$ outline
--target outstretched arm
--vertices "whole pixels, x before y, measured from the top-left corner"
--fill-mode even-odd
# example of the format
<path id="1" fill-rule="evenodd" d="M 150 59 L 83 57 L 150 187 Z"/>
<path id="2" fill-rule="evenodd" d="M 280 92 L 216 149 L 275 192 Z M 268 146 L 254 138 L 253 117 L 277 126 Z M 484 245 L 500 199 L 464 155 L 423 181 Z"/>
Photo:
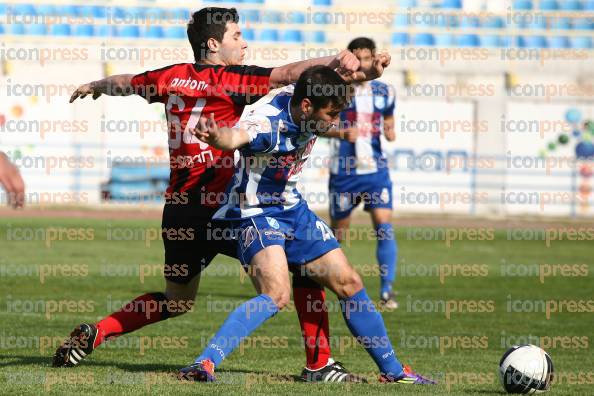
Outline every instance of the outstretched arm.
<path id="1" fill-rule="evenodd" d="M 201 117 L 193 132 L 193 133 L 197 138 L 211 146 L 221 150 L 235 150 L 249 143 L 250 139 L 248 134 L 245 130 L 240 128 L 218 127 L 214 118 L 214 114 L 212 112 L 209 118 Z"/>
<path id="2" fill-rule="evenodd" d="M 74 102 L 78 97 L 82 99 L 91 94 L 94 100 L 98 98 L 103 94 L 110 96 L 128 96 L 134 94 L 134 91 L 131 82 L 134 75 L 132 74 L 123 74 L 121 75 L 116 75 L 108 77 L 107 78 L 82 85 L 75 90 L 70 99 L 70 103 Z"/>

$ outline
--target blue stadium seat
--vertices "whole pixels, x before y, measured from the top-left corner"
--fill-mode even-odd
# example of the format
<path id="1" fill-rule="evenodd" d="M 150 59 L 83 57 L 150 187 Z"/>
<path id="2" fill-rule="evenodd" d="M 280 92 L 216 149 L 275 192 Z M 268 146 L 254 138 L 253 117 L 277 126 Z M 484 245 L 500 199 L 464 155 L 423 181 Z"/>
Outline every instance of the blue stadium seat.
<path id="1" fill-rule="evenodd" d="M 594 30 L 594 20 L 591 18 L 576 18 L 572 20 L 573 28 L 573 29 L 580 30 Z"/>
<path id="2" fill-rule="evenodd" d="M 480 45 L 480 41 L 478 35 L 474 34 L 464 34 L 466 35 L 461 35 L 457 37 L 457 45 L 461 47 L 477 47 Z"/>
<path id="3" fill-rule="evenodd" d="M 248 22 L 253 23 L 259 23 L 260 21 L 261 15 L 259 10 L 253 9 L 247 9 L 249 10 L 245 10 L 240 13 L 240 20 L 244 23 Z"/>
<path id="4" fill-rule="evenodd" d="M 403 46 L 408 45 L 409 41 L 409 37 L 408 33 L 402 32 L 395 32 L 397 33 L 393 33 L 391 41 L 393 46 Z"/>
<path id="5" fill-rule="evenodd" d="M 134 25 L 127 25 L 125 26 L 121 26 L 118 30 L 117 32 L 119 37 L 130 38 L 136 38 L 140 37 L 140 30 L 138 26 Z"/>
<path id="6" fill-rule="evenodd" d="M 101 19 L 105 18 L 107 13 L 106 8 L 105 6 L 81 6 L 79 9 L 79 15 L 83 17 L 89 17 Z"/>
<path id="7" fill-rule="evenodd" d="M 413 8 L 417 7 L 417 1 L 415 0 L 400 0 L 399 3 L 400 7 L 408 8 L 407 7 Z"/>
<path id="8" fill-rule="evenodd" d="M 74 35 L 80 37 L 93 37 L 94 35 L 94 27 L 95 26 L 86 24 L 87 25 L 80 25 L 76 24 L 75 27 L 74 31 Z"/>
<path id="9" fill-rule="evenodd" d="M 547 48 L 547 42 L 544 36 L 520 36 L 518 42 L 518 46 L 521 48 Z"/>
<path id="10" fill-rule="evenodd" d="M 125 7 L 111 7 L 110 12 L 112 18 L 123 19 L 127 17 L 127 15 L 128 15 Z"/>
<path id="11" fill-rule="evenodd" d="M 309 41 L 317 44 L 321 44 L 326 43 L 326 36 L 324 31 L 314 31 L 309 33 Z"/>
<path id="12" fill-rule="evenodd" d="M 491 35 L 481 35 L 479 38 L 481 47 L 492 48 L 502 47 L 502 41 L 500 37 L 501 36 Z"/>
<path id="13" fill-rule="evenodd" d="M 152 25 L 152 26 L 147 27 L 144 33 L 144 37 L 152 39 L 159 39 L 164 37 L 164 34 L 163 27 L 159 26 Z"/>
<path id="14" fill-rule="evenodd" d="M 264 0 L 238 0 L 238 2 L 248 3 L 255 4 L 264 4 Z"/>
<path id="15" fill-rule="evenodd" d="M 540 0 L 540 5 L 539 5 L 541 10 L 556 10 L 559 8 L 558 4 L 556 0 Z"/>
<path id="16" fill-rule="evenodd" d="M 242 30 L 242 34 L 243 38 L 247 41 L 251 41 L 255 40 L 255 33 L 254 29 L 248 28 L 243 28 Z"/>
<path id="17" fill-rule="evenodd" d="M 526 18 L 531 19 L 531 20 L 526 23 L 522 26 L 523 28 L 532 29 L 547 29 L 547 20 L 544 16 L 536 14 L 536 13 Z"/>
<path id="18" fill-rule="evenodd" d="M 145 18 L 146 16 L 147 9 L 144 7 L 125 7 L 124 9 L 123 7 L 123 12 L 124 18 L 129 19 L 138 19 Z"/>
<path id="19" fill-rule="evenodd" d="M 292 29 L 290 29 L 284 31 L 282 37 L 282 41 L 286 42 L 295 43 L 301 43 L 305 40 L 303 40 L 303 35 L 301 31 Z"/>
<path id="20" fill-rule="evenodd" d="M 408 26 L 408 16 L 405 14 L 396 14 L 394 18 L 393 25 L 396 26 Z"/>
<path id="21" fill-rule="evenodd" d="M 190 10 L 187 8 L 173 8 L 171 9 L 167 9 L 166 12 L 166 17 L 171 20 L 174 21 L 186 22 L 190 19 L 191 15 Z"/>
<path id="22" fill-rule="evenodd" d="M 313 3 L 314 6 L 330 6 L 332 5 L 332 1 L 330 0 L 314 0 Z"/>
<path id="23" fill-rule="evenodd" d="M 187 32 L 185 27 L 179 26 L 169 26 L 171 27 L 167 27 L 164 31 L 164 38 L 171 39 L 186 39 L 187 37 Z"/>
<path id="24" fill-rule="evenodd" d="M 312 23 L 320 25 L 321 24 L 327 24 L 332 21 L 331 16 L 328 12 L 314 12 L 312 15 Z"/>
<path id="25" fill-rule="evenodd" d="M 576 0 L 562 0 L 564 1 L 560 1 L 559 7 L 561 10 L 572 11 L 577 11 L 582 9 L 582 5 L 580 1 Z"/>
<path id="26" fill-rule="evenodd" d="M 26 34 L 31 35 L 38 35 L 42 36 L 47 34 L 47 28 L 45 24 L 28 24 L 26 28 Z"/>
<path id="27" fill-rule="evenodd" d="M 283 21 L 283 16 L 281 12 L 275 11 L 265 11 L 262 15 L 262 23 L 269 23 L 273 24 L 280 23 Z"/>
<path id="28" fill-rule="evenodd" d="M 571 36 L 570 41 L 571 48 L 580 49 L 589 49 L 593 48 L 592 39 L 591 37 L 572 37 Z"/>
<path id="29" fill-rule="evenodd" d="M 451 47 L 455 46 L 455 41 L 453 35 L 449 34 L 438 34 L 436 35 L 435 36 L 435 46 L 442 47 Z"/>
<path id="30" fill-rule="evenodd" d="M 572 28 L 571 27 L 570 19 L 565 17 L 551 17 L 550 21 L 550 25 L 551 29 L 567 30 Z"/>
<path id="31" fill-rule="evenodd" d="M 419 46 L 432 46 L 435 44 L 435 40 L 433 34 L 429 33 L 419 33 L 414 36 L 413 40 L 413 44 Z"/>
<path id="32" fill-rule="evenodd" d="M 516 10 L 530 10 L 533 8 L 532 1 L 530 0 L 514 0 L 513 4 L 513 8 Z"/>
<path id="33" fill-rule="evenodd" d="M 74 17 L 78 15 L 78 7 L 73 5 L 57 5 L 56 7 L 55 5 L 56 15 Z"/>
<path id="34" fill-rule="evenodd" d="M 115 37 L 117 32 L 116 31 L 115 26 L 111 25 L 98 25 L 96 28 L 95 32 L 95 36 L 100 37 Z"/>
<path id="35" fill-rule="evenodd" d="M 460 0 L 442 0 L 442 2 L 439 8 L 450 9 L 461 9 L 462 7 L 462 1 Z"/>
<path id="36" fill-rule="evenodd" d="M 57 15 L 56 9 L 53 5 L 49 5 L 45 4 L 43 5 L 36 5 L 35 7 L 36 15 L 49 16 Z"/>
<path id="37" fill-rule="evenodd" d="M 5 15 L 7 12 L 7 8 L 6 4 L 2 3 L 0 3 L 0 15 Z"/>
<path id="38" fill-rule="evenodd" d="M 30 4 L 11 4 L 13 5 L 9 6 L 12 14 L 17 15 L 37 15 L 36 11 L 34 6 Z"/>
<path id="39" fill-rule="evenodd" d="M 69 24 L 57 24 L 55 25 L 51 25 L 50 30 L 50 34 L 54 36 L 70 36 L 71 34 L 71 28 Z"/>
<path id="40" fill-rule="evenodd" d="M 23 24 L 10 24 L 10 34 L 15 35 L 23 35 L 27 32 L 25 32 L 25 28 Z"/>
<path id="41" fill-rule="evenodd" d="M 503 18 L 501 17 L 500 17 L 495 16 L 484 19 L 481 25 L 484 28 L 496 29 L 500 29 L 505 27 L 505 22 Z"/>
<path id="42" fill-rule="evenodd" d="M 289 23 L 300 24 L 304 24 L 306 21 L 306 16 L 304 12 L 298 11 L 291 11 L 293 12 L 289 12 L 287 16 L 288 20 L 287 22 Z"/>
<path id="43" fill-rule="evenodd" d="M 589 11 L 594 11 L 594 0 L 586 0 L 583 4 L 583 9 Z"/>
<path id="44" fill-rule="evenodd" d="M 567 37 L 563 36 L 553 36 L 548 38 L 548 47 L 551 48 L 570 48 L 570 43 Z"/>
<path id="45" fill-rule="evenodd" d="M 460 28 L 475 28 L 479 27 L 479 20 L 477 17 L 467 16 L 463 16 L 460 21 Z"/>
<path id="46" fill-rule="evenodd" d="M 0 35 L 3 35 L 5 31 L 4 28 L 4 26 L 0 25 Z"/>
<path id="47" fill-rule="evenodd" d="M 264 29 L 259 32 L 258 36 L 258 40 L 261 41 L 271 42 L 275 42 L 279 41 L 279 37 L 278 32 L 276 29 Z"/>

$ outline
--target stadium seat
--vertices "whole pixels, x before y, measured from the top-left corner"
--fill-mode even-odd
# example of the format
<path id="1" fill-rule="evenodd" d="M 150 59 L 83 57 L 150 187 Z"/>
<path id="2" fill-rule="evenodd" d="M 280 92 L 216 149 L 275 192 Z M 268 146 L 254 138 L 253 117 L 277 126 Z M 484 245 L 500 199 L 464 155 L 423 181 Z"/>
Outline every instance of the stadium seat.
<path id="1" fill-rule="evenodd" d="M 51 25 L 49 33 L 52 35 L 57 36 L 70 36 L 71 34 L 71 29 L 70 25 L 66 24 L 58 24 L 54 25 Z"/>
<path id="2" fill-rule="evenodd" d="M 22 24 L 10 24 L 10 34 L 15 35 L 22 35 L 26 34 L 24 25 Z"/>
<path id="3" fill-rule="evenodd" d="M 37 35 L 42 36 L 47 34 L 47 28 L 45 24 L 28 24 L 26 28 L 26 34 L 31 35 Z"/>
<path id="4" fill-rule="evenodd" d="M 570 44 L 568 38 L 564 36 L 553 36 L 548 38 L 548 47 L 551 48 L 570 48 Z"/>
<path id="5" fill-rule="evenodd" d="M 526 18 L 531 19 L 521 27 L 528 29 L 547 29 L 547 20 L 544 16 L 540 15 L 537 15 L 536 13 Z"/>
<path id="6" fill-rule="evenodd" d="M 157 7 L 148 7 L 145 12 L 145 16 L 150 19 L 154 21 L 157 20 L 161 20 L 166 19 L 167 14 L 165 10 L 161 8 Z"/>
<path id="7" fill-rule="evenodd" d="M 436 35 L 435 36 L 435 46 L 442 47 L 450 47 L 455 46 L 455 41 L 453 35 L 449 34 L 438 34 Z"/>
<path id="8" fill-rule="evenodd" d="M 5 31 L 4 28 L 4 26 L 2 25 L 0 25 L 0 35 L 3 35 Z"/>
<path id="9" fill-rule="evenodd" d="M 265 11 L 262 15 L 262 23 L 266 23 L 275 24 L 283 22 L 283 16 L 281 12 L 277 11 Z"/>
<path id="10" fill-rule="evenodd" d="M 559 8 L 556 0 L 540 0 L 539 8 L 542 10 L 556 10 Z"/>
<path id="11" fill-rule="evenodd" d="M 571 37 L 570 40 L 570 44 L 571 48 L 578 49 L 589 49 L 593 48 L 592 39 L 591 37 Z"/>
<path id="12" fill-rule="evenodd" d="M 248 3 L 255 4 L 264 4 L 264 0 L 238 0 L 238 2 Z"/>
<path id="13" fill-rule="evenodd" d="M 435 44 L 435 40 L 433 34 L 429 33 L 420 33 L 415 35 L 413 40 L 413 44 L 419 46 L 432 46 Z"/>
<path id="14" fill-rule="evenodd" d="M 324 31 L 314 31 L 309 33 L 309 41 L 310 41 L 317 44 L 321 44 L 326 43 L 326 36 Z"/>
<path id="15" fill-rule="evenodd" d="M 573 29 L 580 30 L 594 30 L 594 20 L 591 18 L 576 18 L 572 20 Z"/>
<path id="16" fill-rule="evenodd" d="M 0 3 L 0 15 L 5 15 L 7 12 L 7 8 L 6 4 L 2 3 Z"/>
<path id="17" fill-rule="evenodd" d="M 586 0 L 583 4 L 583 9 L 589 11 L 594 11 L 594 0 Z"/>
<path id="18" fill-rule="evenodd" d="M 313 0 L 313 5 L 316 6 L 330 6 L 332 5 L 332 1 L 330 0 Z"/>
<path id="19" fill-rule="evenodd" d="M 396 26 L 408 26 L 408 16 L 405 14 L 396 14 L 394 18 L 393 25 Z"/>
<path id="20" fill-rule="evenodd" d="M 501 36 L 491 35 L 481 35 L 479 38 L 481 47 L 489 48 L 493 48 L 502 47 L 502 41 L 500 37 Z"/>
<path id="21" fill-rule="evenodd" d="M 120 27 L 117 31 L 117 33 L 119 37 L 130 38 L 136 38 L 140 37 L 140 30 L 138 26 L 134 25 L 127 25 Z"/>
<path id="22" fill-rule="evenodd" d="M 289 12 L 287 16 L 288 20 L 287 22 L 289 23 L 298 24 L 305 24 L 306 20 L 306 16 L 304 12 L 298 11 L 291 11 L 293 12 Z"/>
<path id="23" fill-rule="evenodd" d="M 105 6 L 81 6 L 79 9 L 79 15 L 83 17 L 90 17 L 95 18 L 102 19 L 106 17 L 106 10 L 107 10 Z"/>
<path id="24" fill-rule="evenodd" d="M 403 46 L 408 45 L 409 41 L 409 37 L 408 33 L 400 32 L 395 32 L 397 33 L 393 33 L 391 43 L 392 41 L 392 45 L 399 46 Z"/>
<path id="25" fill-rule="evenodd" d="M 303 40 L 303 35 L 301 31 L 292 29 L 288 29 L 290 30 L 285 30 L 282 35 L 282 41 L 292 43 L 301 43 L 305 40 Z"/>
<path id="26" fill-rule="evenodd" d="M 459 27 L 462 28 L 475 28 L 479 27 L 479 19 L 476 17 L 467 16 L 463 16 L 460 21 Z"/>
<path id="27" fill-rule="evenodd" d="M 580 1 L 576 0 L 562 0 L 564 1 L 560 1 L 559 7 L 561 10 L 572 11 L 577 11 L 582 9 L 582 5 Z"/>
<path id="28" fill-rule="evenodd" d="M 260 21 L 260 11 L 255 9 L 247 9 L 249 10 L 245 10 L 240 13 L 240 18 L 243 22 L 244 23 L 248 22 L 253 23 L 259 23 Z"/>
<path id="29" fill-rule="evenodd" d="M 571 29 L 571 26 L 569 18 L 563 17 L 551 17 L 550 20 L 550 29 L 566 30 Z"/>
<path id="30" fill-rule="evenodd" d="M 35 6 L 35 10 L 37 15 L 46 16 L 50 16 L 57 15 L 56 9 L 53 5 L 49 5 L 45 4 L 43 5 L 37 5 Z"/>
<path id="31" fill-rule="evenodd" d="M 63 16 L 67 16 L 74 17 L 78 15 L 78 7 L 73 5 L 56 5 L 55 8 L 56 15 Z"/>
<path id="32" fill-rule="evenodd" d="M 481 26 L 484 28 L 496 29 L 500 29 L 505 27 L 505 22 L 503 18 L 494 16 L 495 17 L 489 17 L 483 20 Z"/>
<path id="33" fill-rule="evenodd" d="M 95 36 L 100 37 L 115 37 L 116 35 L 116 31 L 115 26 L 111 25 L 98 25 L 96 28 L 95 32 Z"/>
<path id="34" fill-rule="evenodd" d="M 330 13 L 326 12 L 314 12 L 312 15 L 312 23 L 315 24 L 319 25 L 323 24 L 327 24 L 332 21 Z"/>
<path id="35" fill-rule="evenodd" d="M 443 0 L 441 4 L 442 5 L 437 6 L 440 8 L 449 9 L 461 9 L 462 7 L 462 1 L 460 0 Z"/>
<path id="36" fill-rule="evenodd" d="M 181 26 L 171 26 L 166 28 L 165 28 L 163 37 L 169 39 L 186 39 L 187 35 L 186 28 L 185 28 Z"/>
<path id="37" fill-rule="evenodd" d="M 186 8 L 171 8 L 173 9 L 168 9 L 164 12 L 166 12 L 166 18 L 168 18 L 171 22 L 175 21 L 186 22 L 191 18 L 190 10 Z"/>
<path id="38" fill-rule="evenodd" d="M 257 39 L 260 41 L 275 42 L 279 41 L 279 37 L 278 32 L 276 29 L 263 29 L 263 30 L 259 32 Z"/>
<path id="39" fill-rule="evenodd" d="M 530 0 L 514 0 L 513 4 L 513 8 L 516 10 L 530 10 L 533 8 L 532 1 Z"/>
<path id="40" fill-rule="evenodd" d="M 34 6 L 30 4 L 12 4 L 10 7 L 11 13 L 15 15 L 37 15 L 36 11 Z"/>
<path id="41" fill-rule="evenodd" d="M 164 37 L 164 32 L 162 27 L 153 25 L 147 27 L 144 33 L 144 37 L 152 39 L 159 39 Z"/>
<path id="42" fill-rule="evenodd" d="M 409 8 L 407 7 L 413 8 L 417 7 L 417 1 L 415 0 L 399 0 L 399 6 L 405 8 Z"/>
<path id="43" fill-rule="evenodd" d="M 518 46 L 521 48 L 547 48 L 547 42 L 544 36 L 520 36 L 518 40 Z"/>
<path id="44" fill-rule="evenodd" d="M 458 46 L 463 47 L 477 47 L 481 44 L 480 43 L 478 35 L 474 34 L 465 34 L 457 37 L 456 41 Z"/>
<path id="45" fill-rule="evenodd" d="M 243 38 L 247 41 L 251 41 L 255 40 L 255 33 L 254 29 L 248 28 L 243 28 L 242 30 L 242 34 Z"/>
<path id="46" fill-rule="evenodd" d="M 82 37 L 93 37 L 94 35 L 94 27 L 95 26 L 86 24 L 87 25 L 75 25 L 74 34 L 75 36 Z"/>

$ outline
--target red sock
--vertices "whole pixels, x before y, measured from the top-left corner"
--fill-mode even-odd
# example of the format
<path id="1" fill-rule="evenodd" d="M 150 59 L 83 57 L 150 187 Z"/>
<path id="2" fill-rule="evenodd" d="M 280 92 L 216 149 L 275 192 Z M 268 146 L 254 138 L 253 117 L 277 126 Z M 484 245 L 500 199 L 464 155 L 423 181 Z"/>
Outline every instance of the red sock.
<path id="1" fill-rule="evenodd" d="M 293 291 L 294 301 L 299 319 L 305 346 L 307 365 L 309 369 L 316 370 L 325 366 L 331 354 L 329 342 L 329 323 L 328 314 L 325 303 L 325 292 L 323 288 L 319 287 L 304 287 L 294 286 Z"/>
<path id="2" fill-rule="evenodd" d="M 95 324 L 98 330 L 98 335 L 94 344 L 94 348 L 101 344 L 107 338 L 119 336 L 126 333 L 131 332 L 152 323 L 167 319 L 169 315 L 167 308 L 167 299 L 163 293 L 149 293 L 138 297 L 128 303 L 119 311 L 111 314 Z"/>

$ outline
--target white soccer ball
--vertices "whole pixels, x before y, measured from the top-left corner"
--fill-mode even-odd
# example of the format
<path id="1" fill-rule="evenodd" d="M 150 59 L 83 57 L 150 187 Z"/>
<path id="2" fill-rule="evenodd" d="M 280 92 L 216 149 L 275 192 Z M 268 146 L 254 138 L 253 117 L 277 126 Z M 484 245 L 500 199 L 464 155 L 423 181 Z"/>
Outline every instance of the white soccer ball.
<path id="1" fill-rule="evenodd" d="M 502 384 L 505 390 L 509 393 L 520 393 L 527 394 L 543 392 L 549 390 L 553 377 L 553 364 L 549 355 L 542 349 L 534 345 L 523 345 L 519 346 L 514 346 L 505 352 L 500 361 L 499 366 L 499 373 Z"/>

